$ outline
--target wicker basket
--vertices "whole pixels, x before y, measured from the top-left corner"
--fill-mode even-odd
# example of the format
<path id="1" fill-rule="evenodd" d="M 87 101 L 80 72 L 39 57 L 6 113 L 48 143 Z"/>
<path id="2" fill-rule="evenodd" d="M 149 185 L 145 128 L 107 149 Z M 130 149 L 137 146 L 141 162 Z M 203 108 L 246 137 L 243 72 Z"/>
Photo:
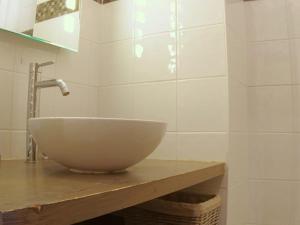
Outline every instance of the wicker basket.
<path id="1" fill-rule="evenodd" d="M 219 196 L 203 195 L 181 192 L 179 193 L 173 194 L 157 199 L 151 201 L 141 205 L 137 206 L 124 210 L 119 213 L 123 217 L 125 221 L 125 225 L 218 225 L 219 221 L 221 204 L 221 200 Z"/>

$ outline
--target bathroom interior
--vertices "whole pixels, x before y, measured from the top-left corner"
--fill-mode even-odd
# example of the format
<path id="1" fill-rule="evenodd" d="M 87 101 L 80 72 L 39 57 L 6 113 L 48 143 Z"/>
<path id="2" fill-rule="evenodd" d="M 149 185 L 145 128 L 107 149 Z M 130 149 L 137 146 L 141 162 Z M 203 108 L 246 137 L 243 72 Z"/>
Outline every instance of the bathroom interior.
<path id="1" fill-rule="evenodd" d="M 126 213 L 142 204 L 148 204 L 169 194 L 183 192 L 221 197 L 217 222 L 180 221 L 175 213 L 168 217 L 173 223 L 157 219 L 156 223 L 147 223 L 146 216 L 136 214 L 140 222 L 125 224 L 174 225 L 300 225 L 300 0 L 0 0 L 0 225 L 63 225 L 80 224 L 119 225 L 125 222 L 118 219 L 122 213 Z M 156 216 L 160 209 L 156 207 L 151 215 Z"/>

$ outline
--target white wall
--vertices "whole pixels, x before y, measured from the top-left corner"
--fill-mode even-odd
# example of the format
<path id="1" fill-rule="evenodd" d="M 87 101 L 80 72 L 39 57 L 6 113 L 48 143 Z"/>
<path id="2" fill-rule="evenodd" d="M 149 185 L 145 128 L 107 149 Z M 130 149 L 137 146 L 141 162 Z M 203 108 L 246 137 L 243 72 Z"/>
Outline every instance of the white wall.
<path id="1" fill-rule="evenodd" d="M 121 0 L 104 6 L 104 39 L 101 51 L 103 56 L 99 61 L 102 67 L 99 90 L 99 111 L 101 116 L 125 117 L 163 120 L 168 122 L 168 132 L 165 141 L 176 145 L 170 146 L 166 143 L 152 157 L 162 157 L 162 156 L 185 159 L 202 159 L 208 157 L 207 153 L 222 159 L 219 154 L 212 153 L 208 149 L 216 151 L 226 151 L 222 146 L 226 145 L 226 140 L 228 128 L 228 104 L 226 46 L 224 19 L 224 4 L 222 0 L 215 0 L 210 3 L 189 0 L 179 1 L 172 0 L 160 1 L 145 1 Z M 202 148 L 196 143 L 199 138 L 207 138 L 206 148 Z M 204 11 L 206 15 L 198 12 L 195 8 Z M 205 11 L 214 11 L 213 15 Z"/>
<path id="2" fill-rule="evenodd" d="M 249 110 L 249 130 L 250 134 L 249 149 L 249 159 L 250 165 L 249 176 L 250 202 L 249 200 L 250 211 L 248 223 L 252 225 L 300 225 L 300 191 L 299 186 L 300 172 L 299 167 L 300 163 L 299 146 L 299 116 L 300 88 L 299 84 L 300 28 L 300 0 L 260 0 L 245 3 L 247 19 L 248 53 L 248 60 Z"/>
<path id="3" fill-rule="evenodd" d="M 98 21 L 91 21 L 88 16 L 91 12 L 100 16 L 102 8 L 99 4 L 92 1 L 84 1 L 83 5 L 82 20 L 82 28 L 79 53 L 74 53 L 61 49 L 32 42 L 4 32 L 0 32 L 0 98 L 1 105 L 0 110 L 0 152 L 3 159 L 15 158 L 20 159 L 25 157 L 25 136 L 28 71 L 30 62 L 44 62 L 50 60 L 56 60 L 55 66 L 48 67 L 43 72 L 43 79 L 54 78 L 63 78 L 67 83 L 71 91 L 71 95 L 66 97 L 61 96 L 59 89 L 54 88 L 50 89 L 43 89 L 41 92 L 41 116 L 97 116 L 97 98 L 98 88 L 97 86 L 99 69 L 97 59 L 99 58 L 97 50 L 101 41 L 95 33 L 101 31 L 94 31 Z"/>
<path id="4" fill-rule="evenodd" d="M 227 38 L 229 82 L 228 81 L 229 89 L 229 151 L 227 157 L 229 167 L 228 190 L 228 196 L 227 225 L 243 225 L 247 223 L 247 219 L 248 209 L 247 205 L 248 189 L 248 129 L 247 116 L 248 118 L 247 97 L 246 62 L 247 45 L 246 38 L 246 26 L 244 4 L 244 0 L 226 0 L 226 16 Z"/>
<path id="5" fill-rule="evenodd" d="M 245 45 L 243 14 L 243 2 L 236 0 L 219 0 L 200 1 L 196 0 L 173 0 L 157 1 L 120 0 L 103 6 L 91 1 L 84 1 L 82 19 L 80 49 L 79 53 L 73 53 L 52 47 L 48 47 L 24 40 L 5 33 L 0 33 L 0 101 L 4 103 L 0 110 L 0 145 L 1 153 L 4 158 L 25 158 L 25 129 L 28 64 L 33 61 L 56 60 L 56 66 L 44 70 L 44 79 L 53 78 L 62 78 L 67 81 L 72 93 L 69 97 L 62 97 L 57 89 L 47 89 L 41 91 L 41 116 L 95 116 L 120 117 L 165 120 L 169 123 L 168 132 L 163 142 L 151 157 L 161 159 L 200 160 L 210 160 L 227 161 L 229 169 L 228 175 L 221 184 L 209 183 L 197 188 L 217 191 L 222 194 L 224 201 L 222 224 L 239 225 L 254 222 L 251 218 L 247 220 L 246 201 L 248 181 L 247 172 L 247 100 L 247 84 L 244 61 Z"/>
<path id="6" fill-rule="evenodd" d="M 168 132 L 163 142 L 150 158 L 162 159 L 195 160 L 209 160 L 228 161 L 230 172 L 231 162 L 235 173 L 229 174 L 229 182 L 227 186 L 226 177 L 217 192 L 222 192 L 225 206 L 227 189 L 237 190 L 241 184 L 238 180 L 241 175 L 239 166 L 243 165 L 236 163 L 241 154 L 237 154 L 229 149 L 229 88 L 225 15 L 225 0 L 209 0 L 205 1 L 193 0 L 147 0 L 143 1 L 135 0 L 121 0 L 104 5 L 103 21 L 103 43 L 99 49 L 103 56 L 98 61 L 101 66 L 101 71 L 99 85 L 99 116 L 135 118 L 161 120 L 168 122 Z M 230 207 L 240 207 L 238 197 L 234 196 L 235 201 L 230 203 Z M 230 225 L 241 225 L 237 223 L 230 223 L 233 219 L 227 218 Z M 215 189 L 215 184 L 208 184 L 210 190 Z M 238 215 L 239 211 L 232 211 L 232 216 Z M 222 215 L 223 225 L 226 221 L 226 216 Z M 225 207 L 222 213 L 226 213 Z"/>

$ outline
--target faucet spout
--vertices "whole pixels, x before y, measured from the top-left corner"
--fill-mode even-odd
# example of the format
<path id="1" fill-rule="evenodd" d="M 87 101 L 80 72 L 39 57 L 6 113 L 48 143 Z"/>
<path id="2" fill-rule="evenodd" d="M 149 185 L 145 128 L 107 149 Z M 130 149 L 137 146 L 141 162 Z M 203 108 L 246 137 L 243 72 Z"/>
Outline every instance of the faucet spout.
<path id="1" fill-rule="evenodd" d="M 67 84 L 63 80 L 59 79 L 55 79 L 42 81 L 38 81 L 41 73 L 39 70 L 42 67 L 47 67 L 55 63 L 52 61 L 41 63 L 42 64 L 36 63 L 30 63 L 29 76 L 28 88 L 27 109 L 27 122 L 26 145 L 26 161 L 32 163 L 36 162 L 38 158 L 37 151 L 37 146 L 30 132 L 28 122 L 29 119 L 38 116 L 39 111 L 37 107 L 38 106 L 37 102 L 38 96 L 38 89 L 46 88 L 51 87 L 59 87 L 61 92 L 64 97 L 70 94 Z"/>
<path id="2" fill-rule="evenodd" d="M 63 96 L 66 96 L 70 94 L 70 92 L 66 83 L 61 79 L 53 79 L 51 80 L 41 81 L 36 83 L 36 87 L 39 88 L 57 87 L 59 87 Z"/>

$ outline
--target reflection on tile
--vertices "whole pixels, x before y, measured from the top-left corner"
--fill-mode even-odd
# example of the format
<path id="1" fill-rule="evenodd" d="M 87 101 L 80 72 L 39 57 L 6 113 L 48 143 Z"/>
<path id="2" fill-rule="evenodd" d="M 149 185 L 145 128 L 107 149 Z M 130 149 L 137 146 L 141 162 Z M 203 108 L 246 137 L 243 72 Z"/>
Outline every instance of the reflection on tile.
<path id="1" fill-rule="evenodd" d="M 176 35 L 175 31 L 171 33 L 168 33 L 151 36 L 135 40 L 134 49 L 135 60 L 134 63 L 134 81 L 137 82 L 153 81 L 166 80 L 172 80 L 176 79 L 177 65 Z"/>
<path id="2" fill-rule="evenodd" d="M 174 31 L 176 28 L 176 0 L 163 0 L 165 1 L 157 0 L 142 0 L 144 1 L 137 0 L 133 0 L 135 8 L 135 36 L 139 38 L 145 35 L 170 31 Z"/>

